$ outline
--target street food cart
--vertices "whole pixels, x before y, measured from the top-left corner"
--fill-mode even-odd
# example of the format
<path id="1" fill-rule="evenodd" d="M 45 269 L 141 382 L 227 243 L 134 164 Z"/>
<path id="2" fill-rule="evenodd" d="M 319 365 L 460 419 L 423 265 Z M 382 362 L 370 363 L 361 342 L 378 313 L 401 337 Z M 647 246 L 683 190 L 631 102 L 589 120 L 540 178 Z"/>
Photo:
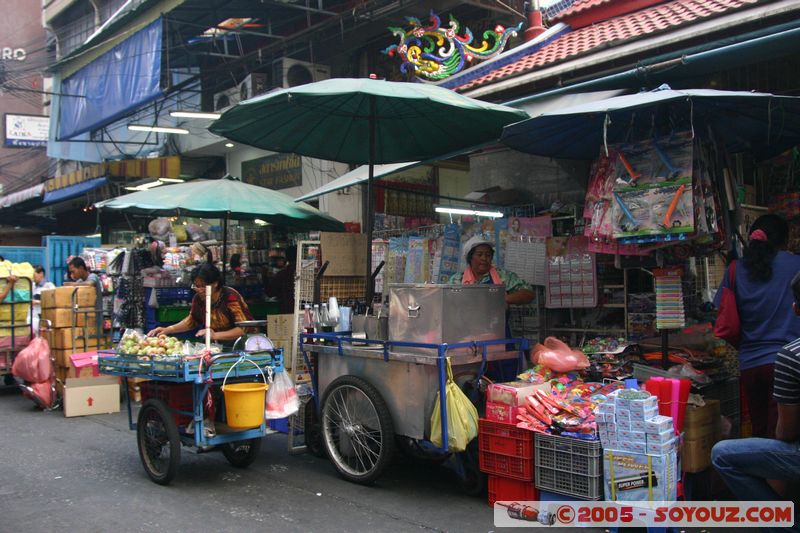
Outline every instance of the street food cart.
<path id="1" fill-rule="evenodd" d="M 300 346 L 312 377 L 319 433 L 321 444 L 343 478 L 359 483 L 369 483 L 378 478 L 391 457 L 396 443 L 432 456 L 447 456 L 446 358 L 450 358 L 455 382 L 464 389 L 472 386 L 477 388 L 490 363 L 516 359 L 518 369 L 528 347 L 526 339 L 505 339 L 505 302 L 503 286 L 481 285 L 428 285 L 395 285 L 390 288 L 388 340 L 356 338 L 349 333 L 331 334 L 304 334 L 300 336 Z M 474 490 L 483 486 L 478 466 L 477 439 L 464 452 L 457 454 L 458 471 L 466 490 Z M 438 447 L 431 443 L 431 416 L 438 394 L 443 446 Z"/>

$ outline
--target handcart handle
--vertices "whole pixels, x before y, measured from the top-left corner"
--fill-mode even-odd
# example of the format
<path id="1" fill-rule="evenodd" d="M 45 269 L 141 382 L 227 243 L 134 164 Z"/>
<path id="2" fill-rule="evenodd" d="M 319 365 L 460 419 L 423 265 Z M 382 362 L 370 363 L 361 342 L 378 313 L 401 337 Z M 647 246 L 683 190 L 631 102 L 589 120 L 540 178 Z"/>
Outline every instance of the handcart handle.
<path id="1" fill-rule="evenodd" d="M 240 355 L 238 360 L 229 368 L 225 375 L 221 389 L 224 391 L 227 380 L 230 373 L 240 362 L 245 361 L 250 363 L 258 369 L 266 386 L 269 387 L 269 384 L 265 375 L 262 369 L 253 361 L 245 355 Z M 209 369 L 213 364 L 215 359 L 221 356 L 215 356 L 209 364 Z"/>

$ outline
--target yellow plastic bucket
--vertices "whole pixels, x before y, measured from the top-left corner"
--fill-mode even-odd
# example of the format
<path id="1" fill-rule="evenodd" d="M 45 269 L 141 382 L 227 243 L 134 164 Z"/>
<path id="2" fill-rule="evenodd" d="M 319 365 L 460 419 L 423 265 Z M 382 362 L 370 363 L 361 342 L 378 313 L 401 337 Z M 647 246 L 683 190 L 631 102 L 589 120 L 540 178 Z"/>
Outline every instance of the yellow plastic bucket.
<path id="1" fill-rule="evenodd" d="M 266 392 L 268 388 L 267 379 L 260 367 L 247 357 L 241 356 L 228 370 L 223 381 L 222 390 L 224 395 L 227 424 L 231 429 L 251 429 L 261 426 L 265 421 L 265 408 Z M 233 369 L 241 362 L 247 362 L 256 367 L 262 376 L 263 383 L 251 382 L 245 383 L 227 384 L 228 377 Z"/>
<path id="2" fill-rule="evenodd" d="M 227 422 L 228 426 L 235 429 L 249 429 L 259 427 L 265 419 L 265 396 L 268 386 L 264 383 L 239 383 L 223 385 Z"/>

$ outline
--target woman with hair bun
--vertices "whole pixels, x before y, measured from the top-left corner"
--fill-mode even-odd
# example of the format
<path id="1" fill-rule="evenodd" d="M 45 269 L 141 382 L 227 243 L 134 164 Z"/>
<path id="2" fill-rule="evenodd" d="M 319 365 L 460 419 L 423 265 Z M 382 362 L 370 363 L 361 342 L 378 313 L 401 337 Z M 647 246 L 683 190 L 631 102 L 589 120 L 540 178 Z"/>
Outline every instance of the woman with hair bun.
<path id="1" fill-rule="evenodd" d="M 774 438 L 777 419 L 777 406 L 773 397 L 774 365 L 777 353 L 782 347 L 800 337 L 800 318 L 793 311 L 793 297 L 790 288 L 792 279 L 800 270 L 800 257 L 786 251 L 789 233 L 789 227 L 786 221 L 774 214 L 767 214 L 760 217 L 752 224 L 742 260 L 736 261 L 734 287 L 741 324 L 741 339 L 739 351 L 742 390 L 748 405 L 754 437 Z M 715 303 L 719 307 L 723 287 L 730 287 L 727 269 Z"/>

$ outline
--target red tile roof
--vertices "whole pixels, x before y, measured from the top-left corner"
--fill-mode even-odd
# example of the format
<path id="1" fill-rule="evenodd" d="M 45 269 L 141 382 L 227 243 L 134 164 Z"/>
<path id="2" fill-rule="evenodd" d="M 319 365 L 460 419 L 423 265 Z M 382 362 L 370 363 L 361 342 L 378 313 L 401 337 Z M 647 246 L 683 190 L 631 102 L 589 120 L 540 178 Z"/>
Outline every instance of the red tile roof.
<path id="1" fill-rule="evenodd" d="M 613 46 L 694 23 L 757 3 L 760 0 L 675 0 L 670 2 L 630 14 L 608 20 L 567 33 L 546 46 L 529 55 L 458 87 L 454 90 L 462 91 L 525 73 L 535 69 L 592 53 L 596 48 Z M 610 0 L 581 0 L 581 4 L 604 2 Z"/>
<path id="2" fill-rule="evenodd" d="M 563 19 L 588 10 L 604 4 L 610 4 L 613 0 L 576 0 L 570 7 L 560 12 L 555 16 L 551 18 L 551 22 L 559 21 Z"/>

